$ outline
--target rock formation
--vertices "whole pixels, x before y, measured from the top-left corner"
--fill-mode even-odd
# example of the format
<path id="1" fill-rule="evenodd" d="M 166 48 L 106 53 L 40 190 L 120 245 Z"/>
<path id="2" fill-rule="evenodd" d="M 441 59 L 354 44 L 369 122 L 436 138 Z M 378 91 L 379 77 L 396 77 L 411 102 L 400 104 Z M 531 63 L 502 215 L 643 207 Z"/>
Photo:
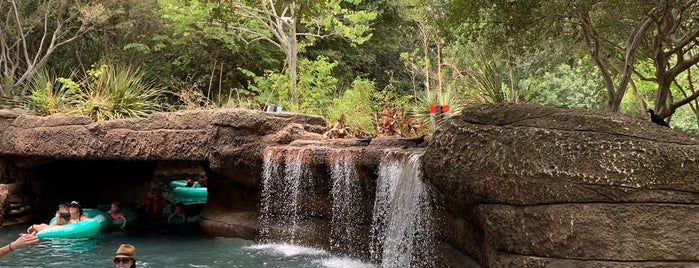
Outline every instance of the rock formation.
<path id="1" fill-rule="evenodd" d="M 439 204 L 436 212 L 438 243 L 434 250 L 439 254 L 438 267 L 694 267 L 699 265 L 699 235 L 695 228 L 699 223 L 699 160 L 699 137 L 619 114 L 515 104 L 470 107 L 441 124 L 440 129 L 418 148 L 410 141 L 383 137 L 373 138 L 367 146 L 356 139 L 322 140 L 326 122 L 320 117 L 289 113 L 270 113 L 247 110 L 211 110 L 156 113 L 147 118 L 118 120 L 94 123 L 88 117 L 64 116 L 36 117 L 17 111 L 0 110 L 0 221 L 15 223 L 42 204 L 48 204 L 45 210 L 55 210 L 55 201 L 78 195 L 87 203 L 104 202 L 106 197 L 121 200 L 137 200 L 158 174 L 176 174 L 183 170 L 200 170 L 206 174 L 209 192 L 200 223 L 203 231 L 209 235 L 259 238 L 263 163 L 266 151 L 274 148 L 276 153 L 309 149 L 307 163 L 311 180 L 317 182 L 302 190 L 300 211 L 309 220 L 299 226 L 304 232 L 296 239 L 325 247 L 366 251 L 372 204 L 376 196 L 378 162 L 388 149 L 426 150 L 422 162 L 425 182 L 436 191 Z M 364 203 L 332 207 L 331 200 L 348 198 L 334 196 L 328 179 L 332 164 L 352 162 L 357 173 L 357 199 Z M 349 241 L 329 241 L 334 224 L 332 210 L 339 208 L 356 208 L 345 215 L 358 215 L 338 222 L 357 221 Z M 284 234 L 286 226 L 277 223 L 269 232 Z M 91 194 L 72 188 L 77 183 L 92 189 Z M 276 164 L 285 165 L 285 160 L 280 156 Z"/>
<path id="2" fill-rule="evenodd" d="M 82 187 L 94 189 L 91 197 L 76 190 L 65 190 L 73 197 L 57 196 L 63 200 L 79 196 L 87 201 L 110 202 L 100 199 L 106 196 L 135 201 L 149 188 L 147 184 L 139 183 L 153 178 L 153 169 L 161 162 L 178 162 L 197 163 L 210 174 L 209 183 L 213 191 L 211 206 L 207 207 L 202 216 L 202 226 L 213 233 L 223 233 L 229 229 L 228 236 L 249 237 L 251 230 L 237 225 L 242 219 L 251 219 L 253 227 L 257 214 L 257 195 L 262 167 L 262 150 L 268 146 L 288 143 L 298 139 L 319 140 L 326 128 L 323 117 L 289 113 L 269 113 L 244 109 L 222 109 L 218 110 L 202 110 L 152 114 L 148 118 L 116 120 L 93 122 L 86 116 L 51 116 L 43 117 L 28 115 L 20 111 L 0 110 L 0 184 L 10 184 L 20 181 L 41 181 L 43 186 L 34 185 L 34 191 L 42 195 L 49 195 L 72 184 L 81 183 Z M 22 204 L 8 204 L 0 208 L 0 218 Z M 127 196 L 113 193 L 114 183 L 121 183 L 121 192 L 132 193 Z M 0 188 L 0 197 L 8 195 L 8 187 Z M 246 201 L 231 203 L 228 199 L 237 199 Z M 55 209 L 55 201 L 52 205 L 43 209 Z M 236 217 L 236 221 L 225 220 Z M 56 180 L 59 175 L 65 177 Z"/>
<path id="3" fill-rule="evenodd" d="M 502 104 L 491 106 L 475 106 L 463 110 L 461 115 L 447 120 L 435 134 L 423 159 L 427 182 L 443 194 L 441 239 L 447 244 L 474 258 L 485 267 L 691 267 L 699 265 L 699 233 L 695 230 L 699 222 L 699 160 L 699 140 L 697 136 L 658 126 L 648 121 L 635 119 L 619 114 L 574 110 L 567 110 L 531 105 Z"/>

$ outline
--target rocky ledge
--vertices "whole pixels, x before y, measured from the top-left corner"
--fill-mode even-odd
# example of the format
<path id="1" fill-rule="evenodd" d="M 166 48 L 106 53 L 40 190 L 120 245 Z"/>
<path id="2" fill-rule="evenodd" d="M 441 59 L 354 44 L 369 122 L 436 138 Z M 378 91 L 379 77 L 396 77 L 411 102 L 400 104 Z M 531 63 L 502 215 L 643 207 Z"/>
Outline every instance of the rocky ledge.
<path id="1" fill-rule="evenodd" d="M 619 114 L 576 110 L 567 110 L 531 105 L 502 104 L 490 106 L 477 106 L 464 109 L 462 114 L 445 122 L 435 134 L 423 159 L 426 180 L 443 194 L 441 241 L 473 257 L 484 267 L 699 267 L 699 233 L 695 230 L 699 222 L 699 160 L 699 140 L 697 136 Z"/>

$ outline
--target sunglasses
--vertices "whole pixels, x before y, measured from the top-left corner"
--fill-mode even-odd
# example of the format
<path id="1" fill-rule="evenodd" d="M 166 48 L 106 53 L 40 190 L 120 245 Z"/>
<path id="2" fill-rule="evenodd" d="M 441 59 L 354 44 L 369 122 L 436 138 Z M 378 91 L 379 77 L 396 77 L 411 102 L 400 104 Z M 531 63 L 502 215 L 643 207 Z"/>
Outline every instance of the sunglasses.
<path id="1" fill-rule="evenodd" d="M 129 258 L 114 258 L 113 260 L 115 264 L 122 263 L 124 263 L 125 264 L 130 262 L 132 260 Z"/>

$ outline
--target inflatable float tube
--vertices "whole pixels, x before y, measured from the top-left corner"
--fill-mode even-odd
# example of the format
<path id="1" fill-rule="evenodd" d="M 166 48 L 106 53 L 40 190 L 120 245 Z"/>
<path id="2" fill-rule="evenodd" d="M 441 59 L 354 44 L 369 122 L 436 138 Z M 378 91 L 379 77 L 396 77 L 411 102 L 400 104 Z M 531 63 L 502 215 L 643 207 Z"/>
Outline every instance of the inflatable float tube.
<path id="1" fill-rule="evenodd" d="M 94 237 L 102 230 L 106 229 L 108 224 L 108 220 L 102 211 L 95 209 L 83 209 L 83 213 L 90 218 L 77 222 L 56 227 L 43 230 L 37 233 L 36 236 L 40 238 L 65 238 L 69 239 L 90 238 Z M 50 223 L 53 223 L 54 219 L 52 219 Z"/>
<path id="2" fill-rule="evenodd" d="M 137 223 L 139 218 L 139 214 L 129 206 L 121 205 L 121 212 L 127 220 L 127 224 L 126 227 L 132 226 Z M 107 224 L 108 228 L 120 229 L 122 224 L 122 220 L 118 219 L 113 221 L 111 221 L 106 213 L 111 208 L 111 204 L 103 204 L 96 207 L 101 211 L 104 212 L 107 219 Z"/>
<path id="3" fill-rule="evenodd" d="M 184 180 L 174 180 L 169 183 L 169 188 L 174 190 L 175 188 L 180 187 L 186 187 L 186 181 Z M 202 187 L 200 183 L 199 182 L 195 182 L 194 186 L 188 188 L 200 188 Z"/>
<path id="4" fill-rule="evenodd" d="M 206 187 L 193 188 L 195 187 L 177 187 L 173 189 L 171 194 L 174 199 L 174 203 L 181 202 L 185 204 L 206 203 L 208 192 Z"/>

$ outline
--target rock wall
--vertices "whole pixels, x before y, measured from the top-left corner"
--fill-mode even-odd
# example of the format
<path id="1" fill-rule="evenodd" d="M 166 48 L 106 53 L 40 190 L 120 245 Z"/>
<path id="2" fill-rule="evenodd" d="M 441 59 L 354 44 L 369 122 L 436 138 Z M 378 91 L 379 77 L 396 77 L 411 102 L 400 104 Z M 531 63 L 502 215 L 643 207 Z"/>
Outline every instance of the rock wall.
<path id="1" fill-rule="evenodd" d="M 213 191 L 212 202 L 202 214 L 202 226 L 206 232 L 227 234 L 233 236 L 249 237 L 248 223 L 241 227 L 239 221 L 220 221 L 219 219 L 243 218 L 256 219 L 259 182 L 262 169 L 262 150 L 268 146 L 288 143 L 297 139 L 317 140 L 325 130 L 325 121 L 322 117 L 291 113 L 269 113 L 244 109 L 214 109 L 151 114 L 148 118 L 115 120 L 95 122 L 84 116 L 51 116 L 43 117 L 28 115 L 16 110 L 0 110 L 0 172 L 0 183 L 29 182 L 37 195 L 48 195 L 51 188 L 65 184 L 78 183 L 106 189 L 94 195 L 112 195 L 113 184 L 122 184 L 121 192 L 130 192 L 133 196 L 121 196 L 121 200 L 138 201 L 138 197 L 148 190 L 144 180 L 145 174 L 163 162 L 186 162 L 195 163 L 205 170 Z M 39 184 L 15 173 L 24 167 L 29 170 L 39 171 Z M 246 202 L 228 203 L 225 196 L 238 191 Z M 51 171 L 59 168 L 64 178 L 57 179 Z M 0 211 L 8 211 L 9 203 L 0 201 Z M 71 198 L 96 199 L 75 194 Z M 123 170 L 133 169 L 134 172 L 120 174 Z M 243 228 L 240 232 L 225 232 Z M 103 167 L 115 167 L 108 171 Z M 46 203 L 37 201 L 36 206 Z M 238 217 L 242 212 L 246 217 Z"/>
<path id="2" fill-rule="evenodd" d="M 699 160 L 699 137 L 619 114 L 574 110 L 567 110 L 531 105 L 503 104 L 471 107 L 463 110 L 462 115 L 447 120 L 435 134 L 424 157 L 425 180 L 443 193 L 445 200 L 442 216 L 441 239 L 475 259 L 485 267 L 693 267 L 699 265 L 699 233 L 695 230 L 699 221 Z"/>

